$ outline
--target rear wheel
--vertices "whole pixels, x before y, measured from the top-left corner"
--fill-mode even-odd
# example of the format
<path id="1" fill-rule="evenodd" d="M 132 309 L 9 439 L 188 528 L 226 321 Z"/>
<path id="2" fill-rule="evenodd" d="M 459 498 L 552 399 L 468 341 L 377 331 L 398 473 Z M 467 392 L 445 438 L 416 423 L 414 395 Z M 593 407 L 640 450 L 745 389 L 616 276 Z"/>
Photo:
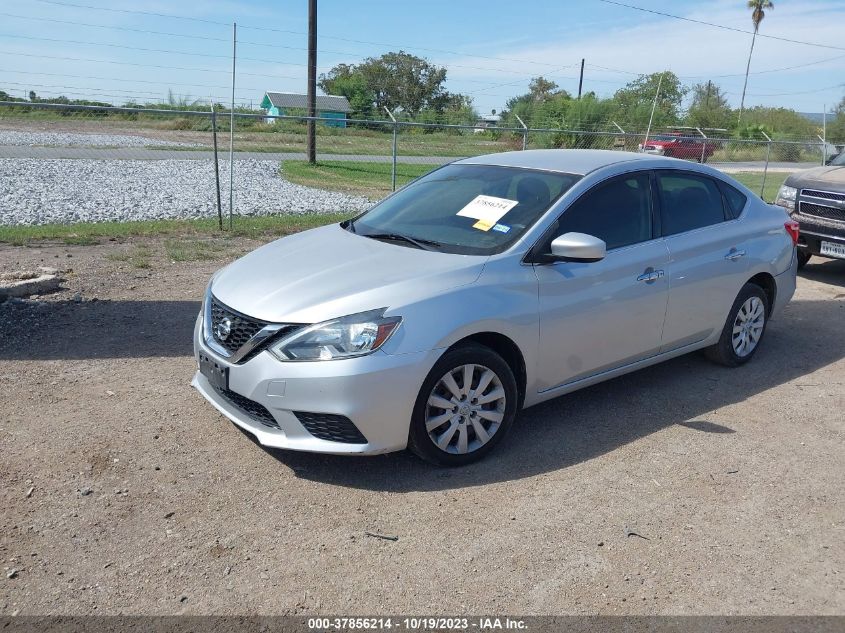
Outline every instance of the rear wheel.
<path id="1" fill-rule="evenodd" d="M 705 354 L 711 360 L 730 367 L 736 367 L 749 361 L 757 350 L 766 328 L 769 311 L 768 298 L 762 288 L 749 282 L 741 290 L 730 311 L 718 343 L 706 349 Z"/>
<path id="2" fill-rule="evenodd" d="M 518 395 L 516 383 L 512 370 L 500 356 L 487 347 L 472 344 L 448 350 L 435 365 L 422 385 L 414 408 L 409 435 L 409 448 L 420 457 L 432 463 L 448 466 L 460 466 L 480 459 L 493 449 L 508 431 L 516 414 Z"/>
<path id="3" fill-rule="evenodd" d="M 797 251 L 797 266 L 799 270 L 804 267 L 812 257 L 811 253 L 807 251 L 802 249 Z"/>

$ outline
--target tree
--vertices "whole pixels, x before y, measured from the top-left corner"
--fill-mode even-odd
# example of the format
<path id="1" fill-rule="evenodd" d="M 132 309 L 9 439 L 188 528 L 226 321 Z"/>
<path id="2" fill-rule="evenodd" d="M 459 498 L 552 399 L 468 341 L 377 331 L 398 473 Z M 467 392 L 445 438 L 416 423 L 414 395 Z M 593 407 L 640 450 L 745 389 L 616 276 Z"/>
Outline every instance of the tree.
<path id="1" fill-rule="evenodd" d="M 529 84 L 529 95 L 532 101 L 537 102 L 542 102 L 547 100 L 557 94 L 558 85 L 554 82 L 546 79 L 539 75 L 538 77 L 532 78 Z"/>
<path id="2" fill-rule="evenodd" d="M 698 83 L 691 88 L 692 100 L 687 113 L 687 123 L 692 126 L 702 128 L 726 128 L 732 124 L 732 111 L 726 96 L 719 86 L 709 81 L 705 83 Z"/>
<path id="3" fill-rule="evenodd" d="M 741 121 L 744 108 L 744 102 L 750 69 L 750 65 L 757 33 L 760 25 L 765 16 L 765 9 L 773 10 L 774 6 L 771 0 L 748 0 L 747 5 L 752 11 L 752 20 L 754 28 L 751 45 L 748 58 L 739 112 L 738 123 Z"/>
<path id="4" fill-rule="evenodd" d="M 363 75 L 355 71 L 355 67 L 347 64 L 338 64 L 327 73 L 321 75 L 318 85 L 326 94 L 346 96 L 355 115 L 366 118 L 372 114 L 373 106 L 375 99 L 373 91 L 369 88 Z"/>
<path id="5" fill-rule="evenodd" d="M 328 73 L 321 76 L 320 85 L 324 90 L 342 93 L 345 89 L 351 94 L 357 94 L 362 102 L 366 99 L 371 99 L 372 107 L 379 111 L 386 107 L 391 110 L 399 109 L 413 118 L 426 108 L 442 112 L 453 96 L 444 89 L 447 68 L 434 65 L 422 58 L 400 51 L 366 59 L 357 65 L 337 65 Z"/>
<path id="6" fill-rule="evenodd" d="M 834 110 L 834 119 L 828 118 L 826 134 L 826 138 L 830 141 L 836 143 L 841 143 L 845 142 L 845 95 Z"/>
<path id="7" fill-rule="evenodd" d="M 34 90 L 30 90 L 28 94 L 29 98 L 29 101 L 34 102 L 38 100 L 36 93 Z"/>
<path id="8" fill-rule="evenodd" d="M 683 86 L 677 76 L 669 71 L 640 76 L 615 92 L 613 99 L 618 103 L 618 115 L 621 120 L 637 125 L 645 125 L 649 120 L 655 97 L 660 89 L 655 108 L 653 125 L 658 127 L 677 123 L 681 104 L 688 89 Z"/>
<path id="9" fill-rule="evenodd" d="M 757 106 L 746 110 L 743 124 L 738 128 L 738 132 L 748 127 L 760 126 L 767 130 L 791 138 L 814 138 L 817 131 L 817 125 L 792 109 Z"/>

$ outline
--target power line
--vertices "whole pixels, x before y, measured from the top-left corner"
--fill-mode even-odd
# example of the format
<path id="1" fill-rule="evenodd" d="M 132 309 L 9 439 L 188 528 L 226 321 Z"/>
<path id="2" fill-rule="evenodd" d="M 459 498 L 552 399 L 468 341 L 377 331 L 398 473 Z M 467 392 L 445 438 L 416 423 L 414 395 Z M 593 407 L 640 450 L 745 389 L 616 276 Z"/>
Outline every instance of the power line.
<path id="1" fill-rule="evenodd" d="M 459 56 L 519 63 L 525 63 L 553 67 L 554 63 L 494 56 L 488 56 L 450 50 L 371 41 L 324 35 L 320 34 L 322 38 L 361 44 L 414 49 Z M 102 7 L 52 0 L 34 0 L 42 3 L 55 5 L 106 11 L 128 14 L 136 14 L 201 22 L 220 26 L 231 27 L 230 23 L 209 20 L 173 14 L 165 14 L 140 10 L 118 9 L 107 7 Z M 240 25 L 242 29 L 300 35 L 308 35 L 304 32 L 267 27 L 244 25 Z M 328 53 L 341 54 L 352 54 L 333 51 L 319 51 Z M 279 45 L 267 45 L 272 47 L 287 48 Z M 120 28 L 103 26 L 102 28 Z"/>
<path id="2" fill-rule="evenodd" d="M 116 48 L 146 52 L 154 52 L 212 58 L 228 59 L 230 55 L 220 55 L 163 49 L 136 47 L 120 44 L 60 39 L 0 33 L 0 37 L 6 37 L 29 40 L 65 43 Z M 524 75 L 523 71 L 485 67 L 481 67 L 462 65 L 452 65 L 453 68 L 462 68 Z M 266 63 L 266 59 L 246 57 L 239 57 L 242 60 Z M 277 63 L 296 66 L 307 66 L 301 63 L 281 60 Z M 325 53 L 348 54 L 335 51 L 320 51 Z M 323 70 L 331 69 L 331 66 L 319 66 Z M 303 50 L 295 47 L 283 47 L 298 50 Z"/>
<path id="3" fill-rule="evenodd" d="M 224 73 L 228 75 L 231 71 L 205 68 L 144 64 L 111 60 L 57 56 L 42 55 L 38 54 L 7 51 L 0 51 L 0 55 L 5 55 L 18 56 L 66 61 L 80 61 L 146 68 L 156 69 L 179 70 L 194 72 L 199 72 Z M 268 78 L 301 79 L 300 77 L 254 73 L 239 72 L 239 76 L 248 76 Z"/>
<path id="4" fill-rule="evenodd" d="M 154 92 L 136 91 L 127 90 L 117 94 L 109 90 L 104 90 L 75 86 L 71 86 L 25 82 L 19 82 L 5 81 L 5 85 L 19 86 L 25 88 L 53 88 L 62 89 L 58 96 L 65 96 L 68 94 L 80 96 L 98 96 L 120 98 L 120 99 L 144 97 L 161 98 L 163 94 Z M 210 96 L 216 101 L 225 101 L 225 97 Z M 79 90 L 85 92 L 63 92 L 67 90 Z M 205 97 L 196 101 L 205 101 Z M 47 92 L 57 92 L 54 89 Z"/>
<path id="5" fill-rule="evenodd" d="M 138 47 L 118 44 L 61 39 L 19 35 L 14 34 L 0 33 L 0 37 L 7 37 L 21 39 L 85 45 L 100 46 L 147 52 L 155 52 L 179 55 L 184 55 L 209 58 L 218 58 L 229 59 L 231 55 L 220 55 L 205 53 L 199 53 L 161 49 Z M 249 61 L 266 62 L 266 60 L 257 58 L 241 57 L 240 59 Z M 304 66 L 306 65 L 293 62 L 280 61 L 279 63 L 290 65 Z"/>
<path id="6" fill-rule="evenodd" d="M 17 74 L 59 77 L 64 77 L 104 81 L 110 81 L 128 83 L 136 83 L 156 85 L 169 85 L 168 82 L 118 78 L 77 75 L 61 73 L 32 72 L 26 71 L 20 71 L 0 68 L 0 72 Z M 206 88 L 227 90 L 231 86 L 216 86 L 201 84 L 188 84 L 180 83 L 180 87 L 202 88 Z M 243 87 L 237 89 L 243 91 L 263 91 L 263 88 Z"/>
<path id="7" fill-rule="evenodd" d="M 746 93 L 746 96 L 759 97 L 786 96 L 809 94 L 817 93 L 844 87 L 844 83 L 834 84 L 834 85 L 812 90 L 793 92 L 774 93 L 762 94 L 756 94 Z M 731 94 L 736 95 L 740 93 L 728 92 L 724 94 Z"/>
<path id="8" fill-rule="evenodd" d="M 785 67 L 750 72 L 749 75 L 766 74 L 798 69 L 842 59 L 845 59 L 845 54 L 811 62 Z M 745 73 L 732 73 L 734 74 L 711 75 L 677 75 L 679 79 L 704 79 L 708 78 L 713 79 L 737 77 L 744 77 Z M 591 64 L 587 64 L 588 67 L 599 70 L 639 76 L 647 75 L 651 73 L 638 72 L 602 66 Z"/>
<path id="9" fill-rule="evenodd" d="M 231 24 L 216 21 L 193 17 L 183 16 L 172 14 L 165 14 L 139 10 L 118 9 L 109 7 L 95 6 L 66 2 L 62 2 L 55 0 L 34 0 L 46 4 L 104 11 L 127 14 L 138 14 L 151 16 L 184 20 L 224 26 L 230 28 Z"/>
<path id="10" fill-rule="evenodd" d="M 600 2 L 652 14 L 698 24 L 749 35 L 753 35 L 753 32 L 747 30 L 685 17 L 645 8 L 624 3 L 613 0 L 597 0 Z M 792 43 L 836 50 L 841 50 L 845 51 L 845 47 L 824 44 L 804 41 L 760 33 L 758 32 L 756 36 L 771 39 Z"/>

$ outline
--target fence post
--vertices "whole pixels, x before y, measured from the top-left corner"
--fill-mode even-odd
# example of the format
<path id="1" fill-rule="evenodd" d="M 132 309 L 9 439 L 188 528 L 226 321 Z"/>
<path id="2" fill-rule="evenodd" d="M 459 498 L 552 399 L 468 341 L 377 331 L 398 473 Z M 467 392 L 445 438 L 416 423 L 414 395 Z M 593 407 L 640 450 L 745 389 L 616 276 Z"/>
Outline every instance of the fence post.
<path id="1" fill-rule="evenodd" d="M 708 138 L 700 128 L 697 127 L 695 128 L 703 138 L 704 140 L 702 143 L 702 150 L 700 159 L 700 163 L 704 165 L 706 158 L 705 152 L 706 150 L 707 142 Z"/>
<path id="2" fill-rule="evenodd" d="M 769 163 L 772 143 L 772 139 L 762 130 L 760 131 L 767 140 L 767 150 L 762 181 L 760 195 L 761 199 L 765 200 L 764 196 L 764 192 L 767 175 L 767 171 Z"/>
<path id="3" fill-rule="evenodd" d="M 235 86 L 237 30 L 236 23 L 233 23 L 232 40 L 232 94 L 230 116 L 230 133 L 229 156 L 229 228 L 231 231 L 233 224 L 234 205 L 233 198 L 233 178 L 234 166 L 233 157 L 234 135 Z"/>
<path id="4" fill-rule="evenodd" d="M 514 116 L 523 127 L 523 145 L 522 150 L 525 151 L 527 147 L 528 128 L 519 116 L 515 114 Z"/>
<path id="5" fill-rule="evenodd" d="M 388 108 L 385 105 L 384 108 L 393 123 L 392 140 L 392 191 L 396 191 L 396 178 L 397 156 L 397 121 Z"/>
<path id="6" fill-rule="evenodd" d="M 216 113 L 213 98 L 211 101 L 211 119 L 213 140 L 214 162 L 216 189 L 216 199 L 219 230 L 223 231 L 223 221 L 221 199 L 220 181 L 219 174 L 218 147 L 216 121 Z"/>

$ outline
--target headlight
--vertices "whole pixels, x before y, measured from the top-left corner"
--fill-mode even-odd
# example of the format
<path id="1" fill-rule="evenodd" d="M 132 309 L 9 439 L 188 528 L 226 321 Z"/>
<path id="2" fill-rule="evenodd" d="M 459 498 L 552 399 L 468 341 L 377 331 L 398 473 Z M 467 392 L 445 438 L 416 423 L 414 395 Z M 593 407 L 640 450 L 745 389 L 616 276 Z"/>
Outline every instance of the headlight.
<path id="1" fill-rule="evenodd" d="M 775 200 L 775 204 L 783 207 L 791 211 L 795 210 L 797 192 L 797 188 L 785 185 L 784 183 L 780 188 Z"/>
<path id="2" fill-rule="evenodd" d="M 368 354 L 380 348 L 398 327 L 401 322 L 401 317 L 383 317 L 385 308 L 352 315 L 310 326 L 287 337 L 270 347 L 270 351 L 281 361 L 310 361 L 344 359 Z"/>

